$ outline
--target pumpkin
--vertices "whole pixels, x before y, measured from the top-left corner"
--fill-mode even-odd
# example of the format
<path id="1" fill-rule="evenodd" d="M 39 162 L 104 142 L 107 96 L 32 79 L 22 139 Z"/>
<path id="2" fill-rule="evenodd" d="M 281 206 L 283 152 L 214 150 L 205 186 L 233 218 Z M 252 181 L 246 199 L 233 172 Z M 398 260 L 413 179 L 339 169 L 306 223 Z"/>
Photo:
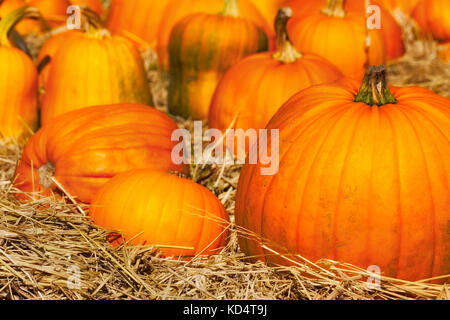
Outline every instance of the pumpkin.
<path id="1" fill-rule="evenodd" d="M 259 10 L 263 15 L 265 17 L 266 21 L 273 21 L 276 16 L 278 11 L 282 6 L 285 1 L 283 0 L 251 0 L 252 2 Z"/>
<path id="2" fill-rule="evenodd" d="M 28 29 L 22 31 L 26 34 L 33 32 L 39 33 L 62 26 L 65 24 L 67 16 L 66 15 L 67 8 L 70 4 L 69 0 L 26 0 L 27 5 L 37 8 L 40 11 L 42 18 L 40 21 L 32 21 L 32 25 Z"/>
<path id="3" fill-rule="evenodd" d="M 35 192 L 46 196 L 51 194 L 58 189 L 54 182 L 53 178 L 62 185 L 67 192 L 81 201 L 90 202 L 98 189 L 113 176 L 137 168 L 147 168 L 165 171 L 188 172 L 187 166 L 174 164 L 171 159 L 171 152 L 176 143 L 171 141 L 172 132 L 178 128 L 175 122 L 162 112 L 148 106 L 136 104 L 117 104 L 115 105 L 95 106 L 73 111 L 57 117 L 50 123 L 42 127 L 27 143 L 16 171 L 16 178 L 15 185 L 24 192 Z"/>
<path id="4" fill-rule="evenodd" d="M 167 1 L 153 0 L 135 0 L 131 1 L 127 0 L 112 0 L 110 8 L 107 26 L 111 33 L 127 37 L 140 45 L 155 48 L 157 37 L 159 30 L 159 25 L 162 20 L 167 18 L 164 15 L 164 10 L 167 5 Z"/>
<path id="5" fill-rule="evenodd" d="M 190 117 L 196 120 L 207 120 L 212 96 L 220 79 L 227 70 L 243 58 L 254 53 L 268 50 L 268 39 L 264 31 L 251 21 L 239 17 L 239 11 L 236 4 L 236 0 L 225 0 L 226 6 L 221 14 L 196 13 L 186 17 L 176 24 L 171 35 L 169 47 L 170 59 L 170 67 L 169 72 L 170 80 L 168 106 L 171 113 L 185 117 Z"/>
<path id="6" fill-rule="evenodd" d="M 379 31 L 383 37 L 386 53 L 387 60 L 392 60 L 401 57 L 405 52 L 402 33 L 402 29 L 395 19 L 385 7 L 377 1 L 377 2 L 372 1 L 371 4 L 377 5 L 380 7 L 381 27 Z M 319 11 L 325 7 L 326 1 L 308 0 L 291 0 L 286 3 L 292 5 L 295 17 L 299 17 L 303 15 L 309 15 L 313 12 Z M 347 0 L 344 4 L 347 12 L 357 13 L 361 15 L 366 15 L 366 5 L 365 1 L 357 0 Z"/>
<path id="7" fill-rule="evenodd" d="M 312 262 L 323 258 L 347 262 L 365 269 L 371 265 L 379 266 L 383 276 L 395 277 L 408 280 L 418 280 L 450 273 L 450 235 L 448 231 L 450 212 L 449 174 L 450 100 L 421 87 L 387 87 L 384 66 L 370 67 L 359 90 L 357 81 L 341 81 L 337 83 L 310 87 L 291 98 L 274 116 L 267 126 L 268 130 L 279 129 L 279 170 L 274 176 L 262 175 L 260 169 L 266 165 L 244 165 L 238 184 L 235 215 L 237 225 L 253 233 L 253 237 L 240 237 L 239 244 L 245 253 L 271 263 L 289 264 L 286 260 L 261 247 L 261 242 L 283 254 L 288 253 L 298 254 Z M 271 142 L 269 138 L 267 150 L 263 145 L 264 152 L 270 152 Z"/>
<path id="8" fill-rule="evenodd" d="M 90 207 L 90 215 L 95 224 L 106 229 L 121 232 L 125 240 L 130 240 L 130 244 L 137 245 L 153 245 L 159 248 L 166 257 L 181 256 L 188 258 L 200 254 L 216 254 L 227 244 L 229 218 L 222 204 L 208 189 L 190 180 L 169 173 L 145 169 L 133 171 L 119 175 L 112 179 L 101 188 Z M 116 245 L 121 242 L 113 241 Z"/>
<path id="9" fill-rule="evenodd" d="M 8 34 L 21 19 L 31 16 L 37 16 L 37 11 L 27 7 L 23 7 L 5 16 L 0 22 L 0 137 L 7 138 L 14 138 L 18 139 L 36 128 L 38 119 L 37 93 L 38 81 L 38 76 L 36 68 L 30 57 L 20 50 L 12 46 L 8 38 Z"/>
<path id="10" fill-rule="evenodd" d="M 0 2 L 0 18 L 6 16 L 12 12 L 27 5 L 26 0 L 5 0 Z M 29 33 L 33 30 L 40 27 L 40 22 L 38 21 L 38 17 L 33 17 L 33 20 L 29 19 L 24 19 L 17 24 L 15 28 L 20 34 L 25 34 Z"/>
<path id="11" fill-rule="evenodd" d="M 169 66 L 169 52 L 168 50 L 171 33 L 174 27 L 180 20 L 189 15 L 195 13 L 203 13 L 216 14 L 223 11 L 224 5 L 228 5 L 229 0 L 185 0 L 181 1 L 175 0 L 171 0 L 168 4 L 163 14 L 164 18 L 161 22 L 157 40 L 157 50 L 160 64 L 163 69 L 167 70 Z M 238 10 L 241 17 L 251 20 L 265 31 L 270 39 L 274 34 L 271 26 L 270 25 L 256 7 L 248 0 L 232 0 L 237 2 Z"/>
<path id="12" fill-rule="evenodd" d="M 122 103 L 138 103 L 152 105 L 152 96 L 149 86 L 143 61 L 139 51 L 132 42 L 120 36 L 111 36 L 107 30 L 99 27 L 99 21 L 95 21 L 96 17 L 88 17 L 90 27 L 84 34 L 70 35 L 71 41 L 66 41 L 55 53 L 52 58 L 51 67 L 48 73 L 42 100 L 41 120 L 44 125 L 48 123 L 55 117 L 66 112 L 89 106 Z"/>
<path id="13" fill-rule="evenodd" d="M 85 6 L 89 8 L 95 12 L 100 16 L 103 16 L 105 13 L 103 5 L 104 4 L 100 1 L 102 0 L 70 0 L 71 5 Z"/>
<path id="14" fill-rule="evenodd" d="M 307 15 L 299 16 L 295 17 L 288 22 L 288 31 L 295 47 L 303 51 L 318 54 L 331 62 L 337 66 L 347 75 L 358 79 L 362 78 L 366 66 L 381 64 L 385 62 L 386 58 L 386 52 L 382 35 L 379 30 L 371 30 L 368 32 L 366 26 L 366 14 L 348 10 L 344 10 L 345 0 L 329 0 L 323 9 Z M 370 37 L 370 43 L 367 47 L 367 37 L 368 33 Z"/>
<path id="15" fill-rule="evenodd" d="M 342 76 L 339 69 L 324 59 L 314 54 L 301 53 L 295 49 L 289 39 L 286 29 L 286 25 L 293 11 L 289 8 L 281 8 L 276 19 L 277 44 L 278 47 L 276 51 L 251 55 L 235 65 L 222 78 L 214 94 L 209 113 L 209 126 L 224 131 L 228 129 L 263 129 L 271 118 L 282 104 L 295 93 L 309 86 L 334 81 Z M 235 152 L 239 158 L 245 157 L 246 149 Z M 253 144 L 250 140 L 249 145 Z M 233 127 L 229 126 L 234 123 Z"/>
<path id="16" fill-rule="evenodd" d="M 420 0 L 417 5 L 412 14 L 412 18 L 416 20 L 423 31 L 431 33 L 436 40 L 441 40 L 446 41 L 450 40 L 450 1 L 436 0 Z"/>

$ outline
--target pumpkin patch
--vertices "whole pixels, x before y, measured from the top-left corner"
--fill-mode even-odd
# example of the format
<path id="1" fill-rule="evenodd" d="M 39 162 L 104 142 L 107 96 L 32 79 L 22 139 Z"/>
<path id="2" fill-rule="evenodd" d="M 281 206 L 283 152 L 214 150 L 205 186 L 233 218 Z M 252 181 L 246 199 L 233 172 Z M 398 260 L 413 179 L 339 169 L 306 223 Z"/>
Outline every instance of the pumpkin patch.
<path id="1" fill-rule="evenodd" d="M 163 305 L 161 311 L 167 319 L 233 317 L 283 319 L 279 309 L 297 315 L 296 300 L 450 300 L 450 161 L 450 49 L 448 0 L 0 0 L 0 300 L 183 300 L 182 308 Z M 233 300 L 226 309 L 213 305 L 197 306 L 197 300 Z M 294 302 L 277 309 L 259 300 L 288 300 Z M 160 311 L 155 303 L 149 313 Z"/>

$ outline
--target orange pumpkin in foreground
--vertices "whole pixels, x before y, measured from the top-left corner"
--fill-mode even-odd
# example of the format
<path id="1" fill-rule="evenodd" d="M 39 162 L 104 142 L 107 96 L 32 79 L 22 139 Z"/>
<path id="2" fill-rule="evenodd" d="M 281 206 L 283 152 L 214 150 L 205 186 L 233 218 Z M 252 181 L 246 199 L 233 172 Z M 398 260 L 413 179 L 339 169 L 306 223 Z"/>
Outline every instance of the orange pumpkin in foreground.
<path id="1" fill-rule="evenodd" d="M 365 269 L 372 265 L 380 266 L 381 275 L 409 280 L 417 280 L 450 274 L 450 236 L 448 229 L 450 218 L 450 146 L 450 100 L 421 87 L 387 88 L 384 67 L 371 67 L 359 91 L 355 81 L 316 86 L 304 90 L 293 97 L 281 108 L 268 124 L 267 129 L 279 129 L 279 172 L 273 176 L 261 175 L 262 164 L 245 165 L 241 173 L 237 191 L 235 217 L 238 226 L 255 233 L 255 237 L 239 237 L 240 247 L 245 253 L 271 263 L 290 264 L 287 260 L 261 247 L 261 241 L 277 252 L 298 254 L 313 262 L 323 258 L 351 263 Z"/>
<path id="2" fill-rule="evenodd" d="M 339 69 L 324 59 L 314 54 L 301 53 L 294 48 L 289 39 L 286 29 L 286 25 L 292 13 L 291 8 L 281 8 L 277 16 L 276 25 L 278 49 L 274 51 L 252 55 L 239 62 L 228 71 L 219 83 L 212 100 L 209 113 L 209 126 L 224 131 L 228 129 L 263 129 L 274 114 L 292 95 L 309 86 L 334 81 L 343 76 Z M 233 148 L 240 159 L 244 157 L 249 147 L 255 141 L 250 141 L 245 150 Z"/>
<path id="3" fill-rule="evenodd" d="M 176 24 L 172 32 L 169 45 L 170 63 L 169 75 L 170 79 L 168 106 L 171 113 L 196 120 L 207 120 L 212 97 L 219 81 L 228 69 L 245 57 L 254 53 L 268 50 L 268 39 L 265 31 L 249 20 L 241 17 L 238 9 L 236 0 L 225 0 L 226 5 L 222 13 L 216 14 L 196 13 L 184 18 Z"/>
<path id="4" fill-rule="evenodd" d="M 157 50 L 160 63 L 163 68 L 167 70 L 169 66 L 169 51 L 168 51 L 171 33 L 177 23 L 184 18 L 191 14 L 198 13 L 218 14 L 224 11 L 224 6 L 236 5 L 240 17 L 252 21 L 266 33 L 269 38 L 273 37 L 274 33 L 269 23 L 250 0 L 185 0 L 181 1 L 177 0 L 171 0 L 168 4 L 163 14 L 164 18 L 161 22 L 158 35 L 157 46 Z M 229 33 L 235 35 L 239 35 L 239 32 L 229 30 Z M 230 3 L 236 1 L 236 4 Z"/>
<path id="5" fill-rule="evenodd" d="M 8 38 L 9 33 L 19 21 L 25 17 L 32 15 L 36 16 L 37 12 L 29 8 L 25 7 L 12 12 L 0 21 L 0 138 L 21 138 L 24 134 L 28 134 L 38 126 L 38 110 L 37 99 L 38 77 L 36 68 L 32 60 L 23 52 L 12 46 Z"/>
<path id="6" fill-rule="evenodd" d="M 136 170 L 118 176 L 112 179 L 100 189 L 91 206 L 90 215 L 95 224 L 106 229 L 121 232 L 125 240 L 131 240 L 129 244 L 138 245 L 153 245 L 161 250 L 166 257 L 177 256 L 190 257 L 200 254 L 204 255 L 220 253 L 220 249 L 227 244 L 229 218 L 221 202 L 206 188 L 190 180 L 169 173 L 150 170 Z M 121 243 L 115 240 L 114 244 Z"/>
<path id="7" fill-rule="evenodd" d="M 450 40 L 450 1 L 446 0 L 420 0 L 417 5 L 412 14 L 412 18 L 416 20 L 420 27 L 424 32 L 428 32 L 432 34 L 435 39 L 440 40 L 446 41 Z"/>
<path id="8" fill-rule="evenodd" d="M 112 0 L 110 7 L 107 26 L 112 33 L 126 37 L 144 47 L 156 48 L 156 42 L 159 30 L 159 26 L 162 20 L 167 18 L 164 15 L 164 11 L 167 5 L 168 1 L 154 0 Z"/>
<path id="9" fill-rule="evenodd" d="M 56 118 L 49 124 L 41 128 L 27 143 L 16 171 L 15 186 L 25 192 L 36 192 L 44 195 L 50 195 L 59 188 L 51 178 L 59 182 L 69 194 L 84 202 L 90 202 L 99 188 L 111 178 L 118 174 L 137 168 L 148 168 L 166 171 L 188 172 L 188 167 L 184 165 L 174 165 L 171 159 L 171 152 L 176 143 L 171 141 L 172 132 L 178 128 L 175 122 L 165 114 L 148 106 L 133 104 L 119 104 L 117 105 L 97 106 L 73 111 Z"/>
<path id="10" fill-rule="evenodd" d="M 288 32 L 295 47 L 302 51 L 318 54 L 337 66 L 342 71 L 347 75 L 361 80 L 366 66 L 382 64 L 386 61 L 386 51 L 382 35 L 380 30 L 369 30 L 370 44 L 367 48 L 366 14 L 348 10 L 344 10 L 344 0 L 329 0 L 324 8 L 313 13 L 306 15 L 295 17 L 288 22 Z"/>
<path id="11" fill-rule="evenodd" d="M 138 103 L 152 105 L 152 94 L 150 90 L 144 65 L 141 54 L 131 41 L 119 36 L 111 36 L 107 30 L 102 28 L 97 16 L 87 16 L 90 26 L 85 33 L 66 33 L 71 39 L 67 41 L 60 41 L 65 44 L 59 47 L 53 55 L 48 75 L 42 75 L 48 79 L 44 83 L 44 93 L 42 98 L 41 121 L 43 125 L 50 123 L 54 117 L 70 111 L 90 106 L 98 105 L 124 103 Z"/>

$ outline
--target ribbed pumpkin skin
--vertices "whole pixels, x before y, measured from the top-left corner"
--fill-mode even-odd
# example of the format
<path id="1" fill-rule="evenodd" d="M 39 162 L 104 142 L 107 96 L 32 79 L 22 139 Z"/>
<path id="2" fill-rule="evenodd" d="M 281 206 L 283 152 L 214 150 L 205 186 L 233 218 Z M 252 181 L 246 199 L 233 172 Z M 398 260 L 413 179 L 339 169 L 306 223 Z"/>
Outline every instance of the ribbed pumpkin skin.
<path id="1" fill-rule="evenodd" d="M 152 105 L 152 98 L 142 58 L 139 52 L 131 42 L 124 38 L 115 36 L 99 39 L 84 35 L 72 41 L 65 42 L 63 47 L 58 50 L 54 56 L 48 76 L 48 81 L 43 98 L 41 120 L 43 125 L 47 124 L 56 116 L 73 110 L 96 105 L 123 103 L 139 103 Z"/>
<path id="2" fill-rule="evenodd" d="M 450 40 L 450 1 L 436 0 L 421 0 L 417 5 L 412 14 L 412 18 L 416 20 L 421 28 L 425 31 L 432 33 L 433 37 L 439 40 L 445 41 Z"/>
<path id="3" fill-rule="evenodd" d="M 73 5 L 85 6 L 97 13 L 99 16 L 103 16 L 105 12 L 104 13 L 104 8 L 102 2 L 99 0 L 70 0 L 70 3 Z"/>
<path id="4" fill-rule="evenodd" d="M 197 254 L 217 254 L 226 245 L 229 232 L 224 230 L 228 224 L 229 219 L 222 204 L 209 190 L 189 180 L 167 173 L 148 170 L 136 170 L 116 177 L 109 182 L 101 189 L 93 202 L 90 211 L 90 216 L 95 223 L 103 228 L 115 231 L 121 231 L 126 240 L 130 240 L 133 245 L 146 245 L 188 247 L 193 249 L 171 248 L 160 247 L 163 254 L 168 257 L 175 256 L 193 256 Z"/>
<path id="5" fill-rule="evenodd" d="M 25 133 L 29 133 L 28 129 L 32 130 L 36 129 L 38 118 L 37 93 L 38 83 L 38 74 L 33 62 L 26 54 L 16 48 L 0 46 L 0 137 L 6 137 L 19 138 Z"/>
<path id="6" fill-rule="evenodd" d="M 110 30 L 115 34 L 125 36 L 136 36 L 144 41 L 153 48 L 155 48 L 160 23 L 163 18 L 165 18 L 164 11 L 167 5 L 167 1 L 155 0 L 112 0 L 107 25 L 109 30 Z"/>
<path id="7" fill-rule="evenodd" d="M 158 37 L 157 48 L 160 64 L 163 68 L 167 70 L 169 66 L 169 53 L 168 49 L 171 33 L 176 24 L 185 17 L 194 13 L 201 13 L 218 14 L 223 8 L 224 0 L 185 0 L 181 1 L 177 0 L 171 0 L 168 4 L 163 14 L 164 18 L 161 22 Z M 255 5 L 248 0 L 238 0 L 239 15 L 242 17 L 250 20 L 263 29 L 270 39 L 275 35 L 272 27 L 272 19 L 269 23 L 255 6 Z"/>
<path id="8" fill-rule="evenodd" d="M 91 107 L 71 112 L 54 119 L 51 123 L 41 128 L 27 143 L 16 172 L 17 177 L 15 185 L 25 192 L 41 192 L 46 195 L 57 189 L 54 185 L 47 189 L 39 182 L 39 168 L 50 162 L 55 168 L 55 177 L 69 193 L 84 202 L 90 202 L 98 189 L 113 176 L 137 168 L 146 168 L 184 172 L 189 169 L 182 165 L 175 165 L 171 160 L 171 152 L 176 143 L 171 141 L 171 134 L 177 127 L 176 123 L 163 113 L 145 105 L 120 104 L 116 105 Z"/>
<path id="9" fill-rule="evenodd" d="M 366 20 L 364 16 L 358 13 L 348 12 L 344 18 L 334 17 L 329 17 L 319 12 L 299 17 L 294 16 L 288 23 L 288 31 L 292 41 L 296 48 L 305 52 L 311 52 L 323 57 L 338 67 L 342 71 L 349 76 L 357 78 L 362 78 L 367 62 L 371 65 L 379 65 L 384 63 L 386 59 L 386 52 L 382 34 L 377 30 L 370 30 L 371 41 L 371 45 L 367 55 L 365 46 L 366 42 Z"/>
<path id="10" fill-rule="evenodd" d="M 209 127 L 224 130 L 228 129 L 236 117 L 235 128 L 246 129 L 263 129 L 274 114 L 290 97 L 299 91 L 313 85 L 335 81 L 342 76 L 341 72 L 333 65 L 324 59 L 314 54 L 305 54 L 294 63 L 283 63 L 273 58 L 274 52 L 256 54 L 246 58 L 231 68 L 220 81 L 212 100 L 209 115 Z"/>
<path id="11" fill-rule="evenodd" d="M 71 36 L 80 36 L 83 34 L 77 30 L 69 30 L 57 34 L 49 38 L 44 44 L 40 50 L 38 56 L 36 60 L 38 66 L 46 56 L 50 57 L 50 62 L 41 70 L 39 74 L 39 78 L 40 88 L 45 89 L 48 79 L 53 58 L 56 53 L 60 48 L 65 46 L 65 41 L 76 41 L 76 39 Z"/>
<path id="12" fill-rule="evenodd" d="M 244 165 L 238 185 L 235 216 L 237 225 L 250 230 L 312 261 L 325 258 L 352 263 L 363 268 L 378 264 L 383 275 L 410 280 L 417 280 L 450 273 L 450 240 L 448 230 L 450 215 L 449 172 L 449 132 L 450 101 L 420 87 L 391 88 L 398 104 L 370 107 L 366 104 L 353 102 L 358 89 L 357 85 L 342 85 L 337 84 L 312 87 L 301 92 L 289 100 L 273 118 L 267 128 L 280 128 L 280 170 L 275 176 L 260 176 L 260 165 Z M 265 254 L 260 246 L 251 240 L 240 238 L 240 246 L 247 255 Z M 287 264 L 285 260 L 268 255 L 266 261 Z"/>
<path id="13" fill-rule="evenodd" d="M 170 66 L 169 109 L 173 114 L 205 120 L 208 118 L 208 112 L 212 97 L 219 81 L 229 68 L 248 55 L 268 50 L 268 41 L 265 32 L 249 20 L 227 16 L 198 13 L 184 18 L 174 27 L 171 37 L 169 50 L 170 54 Z"/>

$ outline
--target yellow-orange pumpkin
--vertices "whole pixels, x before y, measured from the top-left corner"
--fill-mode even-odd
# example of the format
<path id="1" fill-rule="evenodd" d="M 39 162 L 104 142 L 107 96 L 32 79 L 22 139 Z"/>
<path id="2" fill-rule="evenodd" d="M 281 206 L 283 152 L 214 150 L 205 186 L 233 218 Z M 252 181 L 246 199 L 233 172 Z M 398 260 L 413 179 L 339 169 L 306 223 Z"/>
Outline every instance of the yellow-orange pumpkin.
<path id="1" fill-rule="evenodd" d="M 170 77 L 169 98 L 168 103 L 170 112 L 188 118 L 207 120 L 212 96 L 220 79 L 229 68 L 248 55 L 267 50 L 268 46 L 267 34 L 255 24 L 247 19 L 241 18 L 235 0 L 225 0 L 226 5 L 223 12 L 219 14 L 196 13 L 184 18 L 176 24 L 171 35 L 169 48 L 170 58 L 170 66 L 169 73 Z"/>
<path id="2" fill-rule="evenodd" d="M 36 128 L 38 120 L 37 92 L 38 80 L 37 70 L 32 60 L 23 52 L 12 46 L 8 38 L 8 34 L 20 20 L 28 16 L 32 15 L 36 16 L 37 12 L 27 7 L 23 7 L 8 14 L 0 22 L 0 137 L 14 138 L 19 139 L 25 134 L 30 132 Z"/>
<path id="3" fill-rule="evenodd" d="M 183 165 L 175 165 L 171 159 L 171 152 L 176 143 L 171 141 L 172 132 L 178 128 L 175 122 L 162 112 L 148 106 L 135 104 L 119 104 L 115 105 L 97 106 L 73 111 L 55 118 L 48 124 L 42 127 L 27 143 L 16 171 L 15 185 L 25 192 L 34 192 L 44 195 L 49 195 L 59 189 L 51 178 L 55 178 L 71 195 L 84 202 L 90 202 L 99 188 L 113 176 L 138 168 L 147 168 L 168 171 L 188 172 L 188 168 Z"/>
<path id="4" fill-rule="evenodd" d="M 446 41 L 450 40 L 450 1 L 446 0 L 420 0 L 417 5 L 412 14 L 412 16 L 418 23 L 422 30 L 426 32 L 430 32 L 435 39 Z"/>
<path id="5" fill-rule="evenodd" d="M 158 32 L 157 50 L 161 66 L 166 70 L 169 68 L 169 52 L 168 50 L 171 33 L 174 27 L 180 20 L 189 15 L 195 13 L 202 13 L 217 14 L 222 11 L 228 0 L 185 0 L 181 1 L 177 0 L 171 0 L 168 4 L 163 14 L 164 18 L 161 22 Z M 242 18 L 250 20 L 263 29 L 270 39 L 274 36 L 273 29 L 263 16 L 250 0 L 239 0 L 237 3 L 239 14 Z"/>
<path id="6" fill-rule="evenodd" d="M 365 67 L 384 63 L 386 59 L 386 51 L 382 35 L 380 31 L 375 29 L 368 32 L 366 26 L 366 15 L 363 13 L 344 9 L 345 0 L 330 0 L 322 10 L 309 14 L 295 17 L 288 22 L 288 31 L 291 37 L 292 43 L 300 50 L 315 53 L 325 58 L 337 66 L 347 75 L 359 79 L 361 79 L 364 74 Z M 368 34 L 370 38 L 370 42 L 368 47 L 367 38 Z"/>
<path id="7" fill-rule="evenodd" d="M 214 94 L 209 113 L 209 126 L 220 130 L 233 129 L 263 129 L 274 114 L 292 95 L 309 86 L 323 83 L 332 82 L 340 78 L 342 74 L 339 69 L 326 60 L 314 54 L 301 53 L 294 48 L 289 39 L 286 29 L 286 24 L 293 12 L 288 8 L 281 8 L 277 17 L 276 26 L 278 49 L 275 51 L 251 55 L 235 65 L 222 78 Z M 247 146 L 246 150 L 239 150 L 240 158 L 246 156 L 244 152 L 249 150 Z"/>
<path id="8" fill-rule="evenodd" d="M 386 87 L 384 67 L 371 67 L 359 91 L 357 82 L 353 81 L 311 87 L 292 97 L 271 120 L 266 129 L 279 129 L 279 150 L 280 164 L 278 174 L 264 177 L 260 172 L 262 165 L 244 165 L 238 185 L 235 216 L 237 225 L 253 232 L 267 240 L 268 246 L 280 252 L 299 254 L 313 262 L 323 258 L 347 262 L 365 268 L 372 265 L 380 266 L 382 275 L 410 280 L 418 280 L 450 273 L 450 235 L 448 231 L 450 216 L 450 161 L 449 137 L 450 100 L 423 88 L 415 87 Z M 240 237 L 240 246 L 247 254 L 268 262 L 287 264 L 286 260 L 261 248 L 259 239 Z"/>
<path id="9" fill-rule="evenodd" d="M 136 170 L 118 176 L 112 179 L 100 189 L 90 208 L 90 216 L 97 225 L 113 231 L 120 231 L 123 235 L 125 240 L 130 240 L 130 244 L 139 245 L 153 245 L 159 248 L 165 256 L 181 256 L 187 258 L 200 254 L 204 255 L 217 254 L 227 244 L 229 218 L 222 204 L 209 190 L 192 181 L 169 173 L 150 170 Z M 114 244 L 121 243 L 115 240 Z"/>
<path id="10" fill-rule="evenodd" d="M 111 36 L 107 30 L 97 26 L 99 21 L 91 21 L 92 25 L 86 33 L 70 33 L 70 41 L 66 41 L 53 55 L 50 68 L 45 82 L 44 94 L 42 98 L 41 122 L 45 125 L 58 115 L 77 109 L 95 105 L 123 103 L 138 103 L 152 105 L 152 96 L 142 58 L 139 51 L 132 42 L 121 36 Z"/>
<path id="11" fill-rule="evenodd" d="M 111 3 L 107 25 L 109 30 L 114 34 L 124 36 L 141 45 L 155 48 L 160 23 L 164 19 L 168 19 L 164 15 L 164 9 L 166 8 L 168 1 L 154 0 L 112 0 Z"/>

